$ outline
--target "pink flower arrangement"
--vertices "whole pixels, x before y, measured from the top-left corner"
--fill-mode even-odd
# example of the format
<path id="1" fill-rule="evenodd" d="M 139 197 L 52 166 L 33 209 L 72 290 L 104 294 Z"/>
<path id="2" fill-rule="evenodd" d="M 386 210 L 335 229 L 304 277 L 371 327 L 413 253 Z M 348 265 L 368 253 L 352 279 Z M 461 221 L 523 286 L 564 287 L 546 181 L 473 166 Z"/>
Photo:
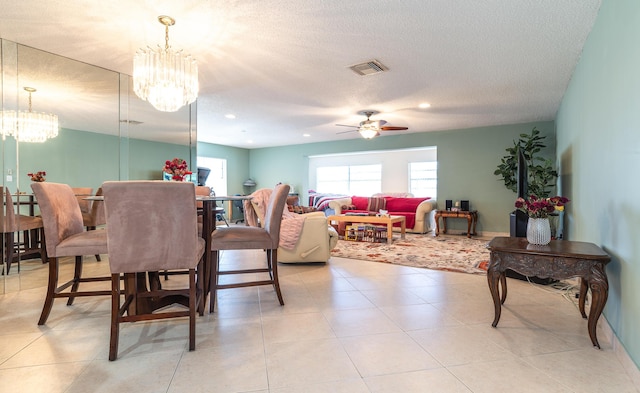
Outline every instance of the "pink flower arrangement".
<path id="1" fill-rule="evenodd" d="M 46 180 L 45 175 L 46 177 L 46 172 L 44 171 L 37 171 L 39 172 L 28 173 L 27 176 L 29 176 L 31 180 L 31 181 L 38 182 L 42 182 Z"/>
<path id="2" fill-rule="evenodd" d="M 528 214 L 529 217 L 534 218 L 547 218 L 549 214 L 550 214 L 557 210 L 560 211 L 564 210 L 564 205 L 570 201 L 567 197 L 558 196 L 547 198 L 539 198 L 535 195 L 530 195 L 528 199 L 526 200 L 520 197 L 516 199 L 515 206 L 518 209 Z"/>
<path id="3" fill-rule="evenodd" d="M 175 158 L 172 160 L 167 160 L 163 169 L 163 173 L 164 172 L 171 175 L 172 180 L 177 181 L 184 181 L 186 175 L 192 174 L 192 172 L 188 170 L 188 166 L 185 160 L 179 158 Z"/>

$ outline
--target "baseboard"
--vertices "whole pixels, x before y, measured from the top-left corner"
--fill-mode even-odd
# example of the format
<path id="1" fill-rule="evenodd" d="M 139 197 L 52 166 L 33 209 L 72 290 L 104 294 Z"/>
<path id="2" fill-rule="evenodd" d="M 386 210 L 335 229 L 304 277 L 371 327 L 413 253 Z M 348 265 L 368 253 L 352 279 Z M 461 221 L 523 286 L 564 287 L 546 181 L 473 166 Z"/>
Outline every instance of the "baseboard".
<path id="1" fill-rule="evenodd" d="M 604 316 L 599 318 L 597 327 L 599 331 L 597 336 L 604 337 L 610 343 L 616 357 L 621 363 L 628 376 L 629 376 L 635 386 L 640 386 L 640 369 L 630 357 L 623 346 L 618 339 L 613 330 Z"/>

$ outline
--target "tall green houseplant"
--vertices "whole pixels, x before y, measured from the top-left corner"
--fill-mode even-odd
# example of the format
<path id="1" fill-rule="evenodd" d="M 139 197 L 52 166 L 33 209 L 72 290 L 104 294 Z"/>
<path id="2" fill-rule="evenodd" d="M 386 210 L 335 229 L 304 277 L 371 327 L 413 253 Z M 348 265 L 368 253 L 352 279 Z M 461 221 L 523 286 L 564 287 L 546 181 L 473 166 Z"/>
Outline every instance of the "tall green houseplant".
<path id="1" fill-rule="evenodd" d="M 539 197 L 545 198 L 550 196 L 550 192 L 554 188 L 558 173 L 554 168 L 551 160 L 543 158 L 538 155 L 542 149 L 546 148 L 544 141 L 545 137 L 540 135 L 540 131 L 533 127 L 531 134 L 520 134 L 520 138 L 517 141 L 513 140 L 514 146 L 505 149 L 508 154 L 502 158 L 500 163 L 494 173 L 501 178 L 508 189 L 517 192 L 517 175 L 519 150 L 522 150 L 528 169 L 528 194 L 533 194 Z"/>

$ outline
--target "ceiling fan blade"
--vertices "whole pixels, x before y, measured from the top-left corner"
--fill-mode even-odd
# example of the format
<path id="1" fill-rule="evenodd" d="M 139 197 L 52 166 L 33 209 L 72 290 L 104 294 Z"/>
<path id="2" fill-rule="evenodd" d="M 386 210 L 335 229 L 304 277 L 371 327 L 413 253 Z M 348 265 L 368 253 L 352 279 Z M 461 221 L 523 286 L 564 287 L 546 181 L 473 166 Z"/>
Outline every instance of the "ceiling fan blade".
<path id="1" fill-rule="evenodd" d="M 380 128 L 383 131 L 395 131 L 408 130 L 408 127 L 403 127 L 389 126 L 385 126 Z"/>
<path id="2" fill-rule="evenodd" d="M 350 131 L 345 131 L 336 133 L 336 135 L 341 134 L 349 133 L 353 132 L 357 132 L 359 130 L 348 130 Z"/>
<path id="3" fill-rule="evenodd" d="M 349 127 L 358 128 L 359 128 L 359 126 L 349 125 L 339 124 L 335 124 L 335 126 Z"/>

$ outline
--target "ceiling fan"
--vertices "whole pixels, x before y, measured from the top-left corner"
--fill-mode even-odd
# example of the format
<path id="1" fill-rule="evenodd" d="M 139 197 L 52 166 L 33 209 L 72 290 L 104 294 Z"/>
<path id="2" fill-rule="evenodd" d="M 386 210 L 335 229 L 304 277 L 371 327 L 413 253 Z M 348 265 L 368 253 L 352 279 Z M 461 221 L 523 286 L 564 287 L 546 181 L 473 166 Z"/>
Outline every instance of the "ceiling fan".
<path id="1" fill-rule="evenodd" d="M 384 125 L 388 123 L 384 120 L 370 120 L 371 116 L 380 113 L 377 111 L 368 110 L 357 112 L 361 115 L 365 115 L 367 119 L 363 121 L 357 126 L 350 125 L 336 124 L 336 126 L 349 127 L 353 127 L 358 129 L 336 133 L 339 134 L 351 132 L 358 131 L 364 139 L 371 139 L 380 135 L 380 131 L 396 131 L 407 130 L 408 127 L 386 126 Z"/>

